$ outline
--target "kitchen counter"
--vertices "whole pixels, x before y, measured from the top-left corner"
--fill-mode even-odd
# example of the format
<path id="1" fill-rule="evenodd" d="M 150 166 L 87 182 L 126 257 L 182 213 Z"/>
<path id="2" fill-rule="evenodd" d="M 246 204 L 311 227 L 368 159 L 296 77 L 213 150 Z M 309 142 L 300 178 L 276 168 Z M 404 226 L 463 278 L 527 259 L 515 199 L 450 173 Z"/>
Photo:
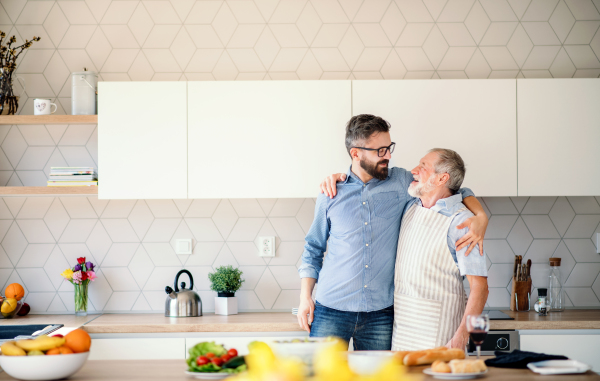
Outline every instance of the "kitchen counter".
<path id="1" fill-rule="evenodd" d="M 79 380 L 94 381 L 102 381 L 106 380 L 115 381 L 143 381 L 152 380 L 189 381 L 193 379 L 185 375 L 186 363 L 182 360 L 89 360 L 81 370 L 68 380 L 75 381 Z M 592 371 L 580 375 L 556 376 L 540 376 L 527 369 L 513 369 L 489 368 L 489 372 L 485 378 L 486 381 L 503 381 L 509 379 L 513 381 L 527 381 L 531 380 L 556 381 L 574 380 L 579 381 L 600 381 L 600 376 Z M 422 374 L 423 369 L 429 366 L 409 367 L 409 374 Z M 0 373 L 0 380 L 15 380 L 5 373 Z M 424 375 L 423 380 L 433 380 L 433 377 Z"/>
<path id="2" fill-rule="evenodd" d="M 282 312 L 266 312 L 264 313 L 244 313 L 226 316 L 208 313 L 201 317 L 189 318 L 171 318 L 165 317 L 161 314 L 104 314 L 84 325 L 84 329 L 90 333 L 159 333 L 182 332 L 291 332 L 301 331 L 296 316 Z M 494 320 L 490 322 L 492 330 L 555 329 L 600 329 L 600 310 L 568 310 L 563 312 L 550 314 L 544 317 L 538 315 L 534 312 L 523 312 L 503 311 L 516 320 Z"/>
<path id="3" fill-rule="evenodd" d="M 0 319 L 0 324 L 40 324 L 61 323 L 68 327 L 81 326 L 90 333 L 166 333 L 189 332 L 296 332 L 301 331 L 295 316 L 285 312 L 266 312 L 262 313 L 244 313 L 226 316 L 207 313 L 202 317 L 188 318 L 169 318 L 161 314 L 112 314 L 90 315 L 86 317 L 77 317 L 73 315 L 32 315 L 10 319 Z M 503 311 L 516 320 L 494 320 L 490 322 L 492 330 L 531 330 L 582 329 L 600 329 L 600 310 L 568 310 L 558 313 L 551 313 L 544 317 L 534 312 L 523 312 Z"/>

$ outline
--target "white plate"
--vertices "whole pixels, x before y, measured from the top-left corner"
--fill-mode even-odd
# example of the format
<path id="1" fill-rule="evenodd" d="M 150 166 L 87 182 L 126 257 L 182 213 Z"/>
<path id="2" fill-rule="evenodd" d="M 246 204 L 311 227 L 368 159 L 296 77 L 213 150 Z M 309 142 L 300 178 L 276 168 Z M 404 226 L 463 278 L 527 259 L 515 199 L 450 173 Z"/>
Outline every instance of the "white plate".
<path id="1" fill-rule="evenodd" d="M 465 379 L 473 379 L 481 377 L 488 372 L 487 368 L 485 371 L 477 373 L 447 373 L 433 372 L 431 368 L 423 369 L 423 373 L 433 376 L 434 378 L 450 380 Z"/>
<path id="2" fill-rule="evenodd" d="M 549 360 L 547 361 L 543 361 L 531 363 L 528 364 L 528 368 L 537 373 L 544 375 L 573 374 L 584 373 L 591 369 L 591 366 L 581 362 L 574 360 Z"/>
<path id="3" fill-rule="evenodd" d="M 185 371 L 185 375 L 192 376 L 198 379 L 213 380 L 220 380 L 232 376 L 232 374 L 226 373 L 221 373 L 215 372 L 217 373 L 201 372 L 193 372 Z"/>

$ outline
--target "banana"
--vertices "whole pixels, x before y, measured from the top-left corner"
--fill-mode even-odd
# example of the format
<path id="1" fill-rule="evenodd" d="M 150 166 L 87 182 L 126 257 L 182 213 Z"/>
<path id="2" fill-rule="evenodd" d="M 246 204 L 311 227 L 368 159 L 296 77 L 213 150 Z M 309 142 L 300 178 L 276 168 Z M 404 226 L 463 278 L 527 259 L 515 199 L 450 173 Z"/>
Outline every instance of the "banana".
<path id="1" fill-rule="evenodd" d="M 45 355 L 44 352 L 36 350 L 32 351 L 31 351 L 27 353 L 27 356 L 32 356 Z"/>
<path id="2" fill-rule="evenodd" d="M 17 346 L 28 352 L 36 350 L 41 351 L 46 351 L 58 347 L 62 346 L 65 342 L 65 338 L 53 337 L 49 337 L 45 335 L 42 335 L 33 340 L 29 339 L 25 340 L 20 340 L 16 342 Z"/>
<path id="3" fill-rule="evenodd" d="M 24 356 L 26 355 L 25 351 L 21 348 L 17 346 L 16 346 L 14 341 L 10 342 L 6 342 L 1 345 L 0 348 L 2 355 L 11 356 Z"/>

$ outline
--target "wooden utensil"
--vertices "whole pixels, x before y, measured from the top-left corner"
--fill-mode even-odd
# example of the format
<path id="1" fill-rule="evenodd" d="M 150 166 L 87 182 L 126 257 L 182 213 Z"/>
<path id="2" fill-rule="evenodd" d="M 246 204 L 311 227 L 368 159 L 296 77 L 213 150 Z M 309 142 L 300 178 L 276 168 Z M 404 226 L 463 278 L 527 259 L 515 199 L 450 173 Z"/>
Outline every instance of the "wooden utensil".
<path id="1" fill-rule="evenodd" d="M 527 262 L 527 279 L 528 281 L 531 277 L 531 267 L 532 263 L 531 259 L 528 259 Z"/>

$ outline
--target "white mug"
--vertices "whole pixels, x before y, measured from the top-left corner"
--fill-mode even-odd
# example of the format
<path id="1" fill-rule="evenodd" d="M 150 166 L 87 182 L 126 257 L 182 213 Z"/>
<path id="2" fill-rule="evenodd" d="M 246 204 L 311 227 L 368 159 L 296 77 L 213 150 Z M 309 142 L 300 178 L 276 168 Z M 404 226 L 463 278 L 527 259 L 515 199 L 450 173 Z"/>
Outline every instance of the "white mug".
<path id="1" fill-rule="evenodd" d="M 57 105 L 53 103 L 52 104 L 50 99 L 41 99 L 37 98 L 35 99 L 34 100 L 34 115 L 49 115 L 55 113 L 57 109 Z M 50 110 L 53 105 L 55 107 L 53 111 Z"/>

